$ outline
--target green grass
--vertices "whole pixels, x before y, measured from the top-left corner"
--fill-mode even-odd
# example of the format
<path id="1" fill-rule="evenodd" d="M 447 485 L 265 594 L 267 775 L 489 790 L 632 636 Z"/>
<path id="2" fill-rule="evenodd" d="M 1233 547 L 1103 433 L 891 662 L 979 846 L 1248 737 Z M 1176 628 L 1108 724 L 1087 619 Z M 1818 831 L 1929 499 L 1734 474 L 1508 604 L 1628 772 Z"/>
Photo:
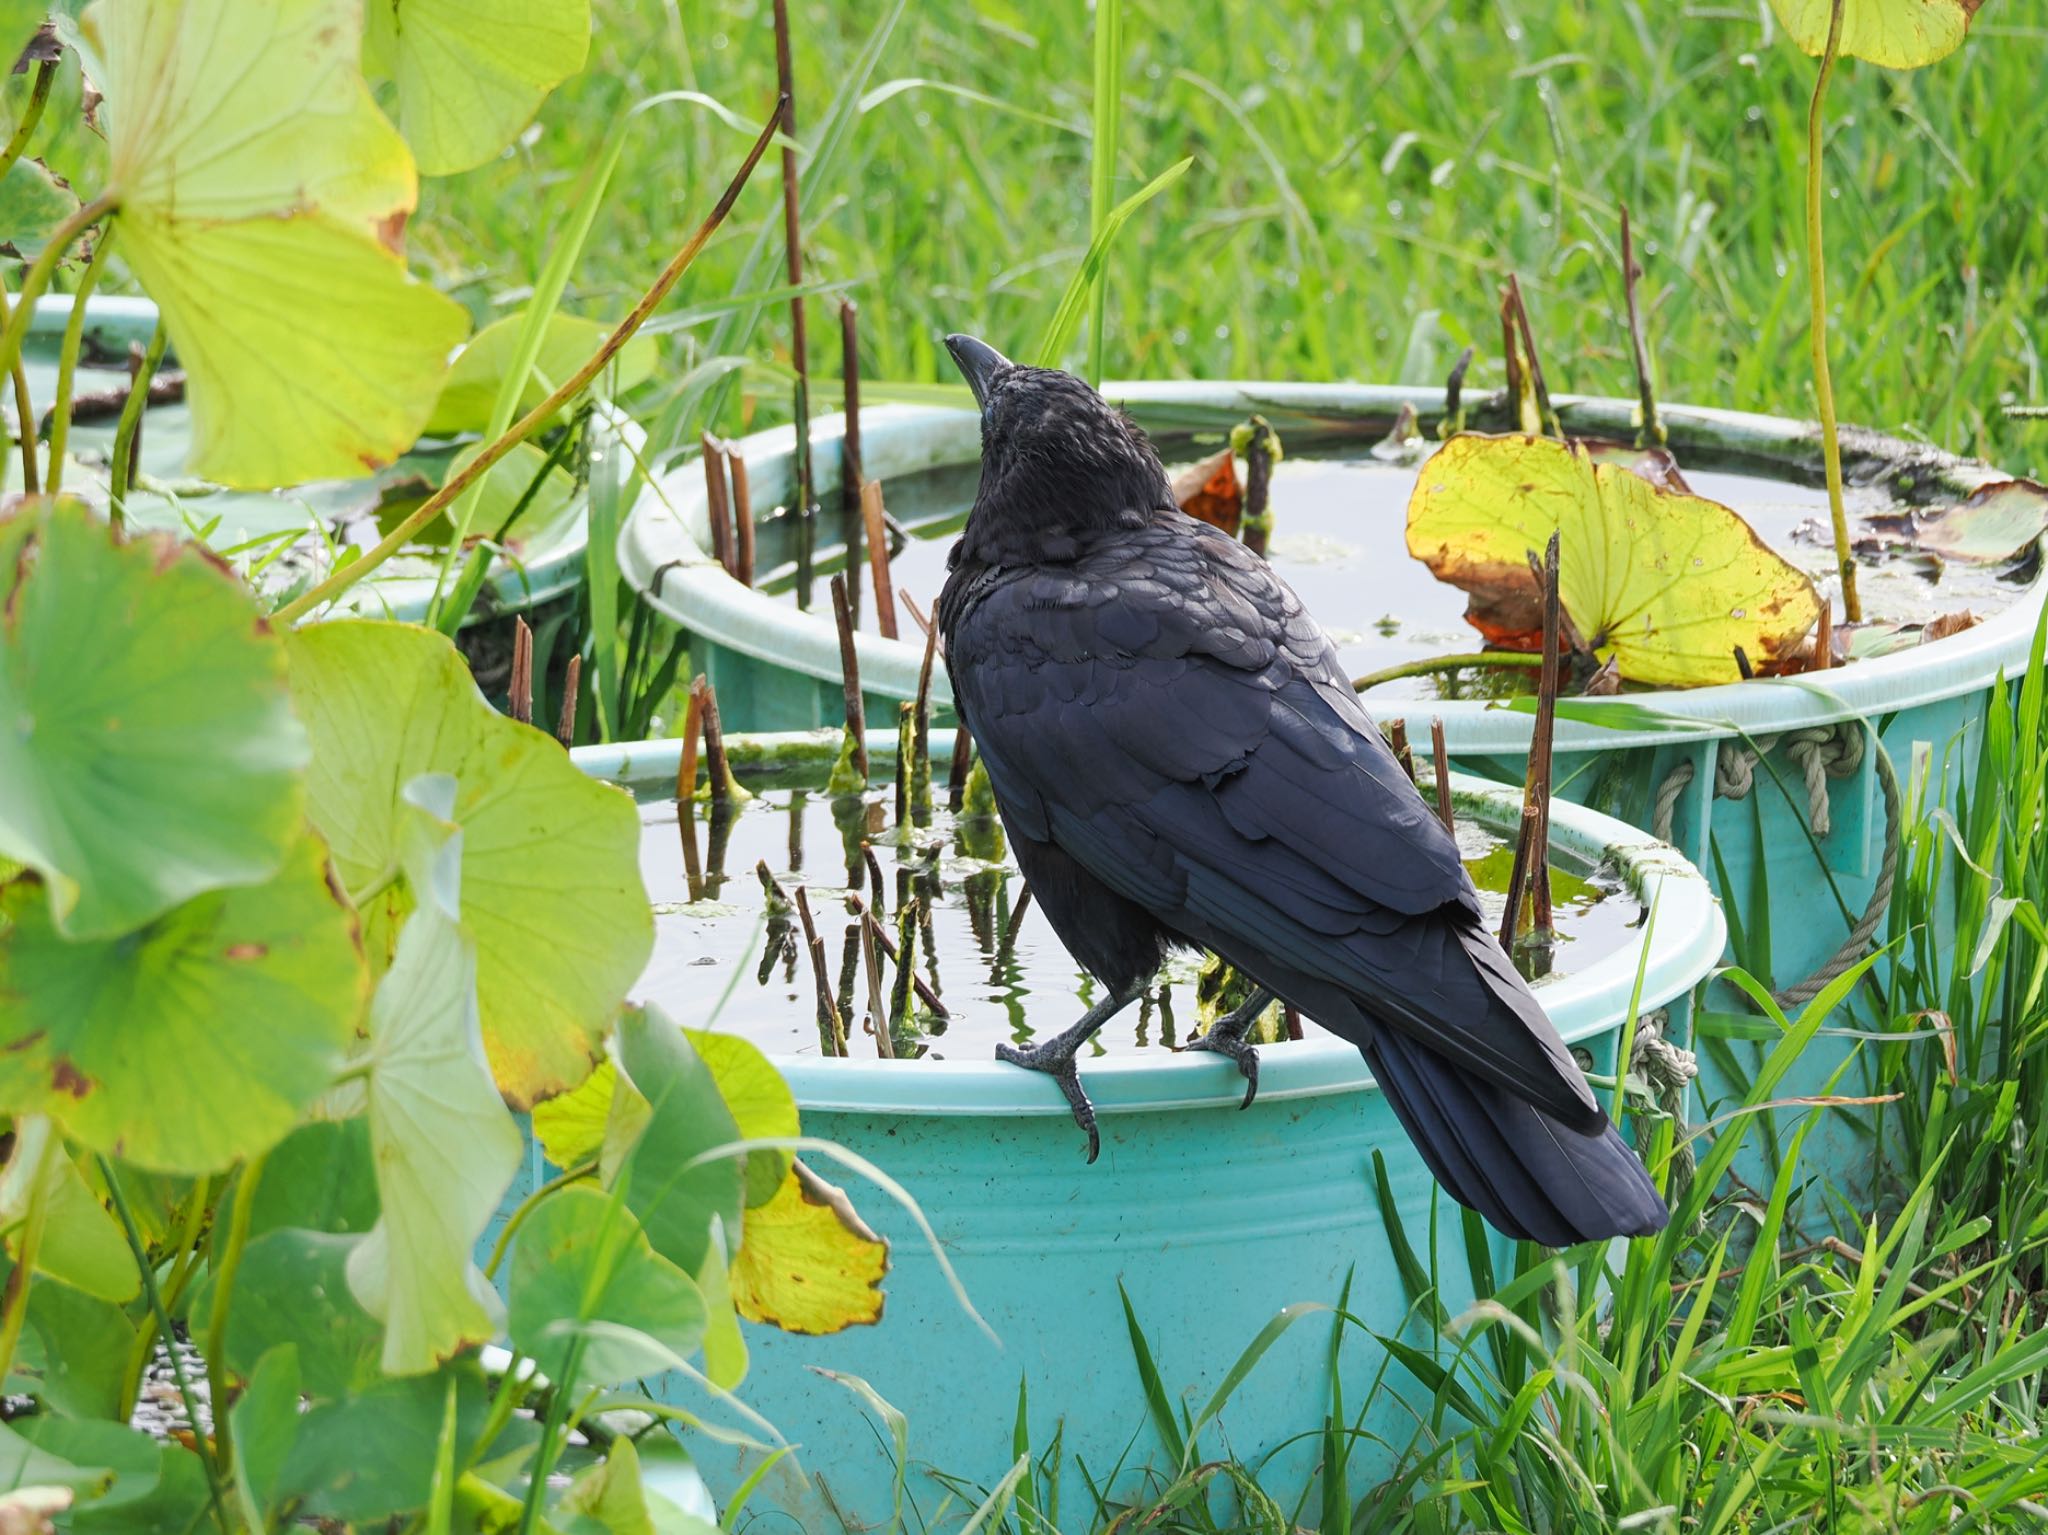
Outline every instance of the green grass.
<path id="1" fill-rule="evenodd" d="M 1106 368 L 1113 375 L 1437 381 L 1466 340 L 1481 346 L 1478 381 L 1499 384 L 1496 286 L 1517 270 L 1531 296 L 1554 388 L 1632 394 L 1618 267 L 1618 204 L 1635 214 L 1662 398 L 1810 416 L 1801 230 L 1804 109 L 1815 66 L 1765 23 L 1757 0 L 1666 6 L 1622 0 L 1379 0 L 1367 7 L 1132 0 L 1124 6 L 1125 88 L 1113 196 L 1123 198 L 1186 154 L 1195 167 L 1126 229 L 1110 266 Z M 1829 244 L 1837 386 L 1845 419 L 1907 432 L 2023 470 L 2044 460 L 2042 426 L 2003 418 L 2000 403 L 2044 398 L 2036 336 L 2048 314 L 2048 162 L 2038 153 L 2048 115 L 2038 71 L 2048 27 L 2031 7 L 1994 0 L 1962 54 L 1911 76 L 1845 63 L 1831 97 Z M 832 166 L 806 180 L 807 275 L 857 296 L 870 378 L 948 379 L 940 336 L 967 328 L 1020 355 L 1030 351 L 1088 242 L 1094 36 L 1085 5 L 918 0 L 888 36 L 868 88 L 902 85 L 859 116 Z M 528 142 L 491 167 L 427 188 L 413 244 L 482 311 L 533 282 L 591 151 L 619 111 L 656 91 L 695 90 L 751 123 L 767 110 L 774 76 L 767 7 L 733 0 L 600 0 L 590 69 L 551 98 Z M 571 293 L 577 308 L 618 313 L 694 221 L 745 145 L 744 132 L 697 103 L 674 103 L 641 118 Z M 801 123 L 808 138 L 887 5 L 796 5 Z M 758 230 L 776 220 L 775 177 L 763 175 L 678 302 L 697 303 L 731 292 Z M 748 353 L 787 352 L 785 316 L 771 310 Z M 813 324 L 814 367 L 837 371 L 833 328 Z M 727 429 L 787 394 L 777 385 L 757 407 L 728 403 Z M 739 286 L 759 291 L 777 280 L 770 261 Z M 699 423 L 670 417 L 670 435 L 692 439 Z"/>

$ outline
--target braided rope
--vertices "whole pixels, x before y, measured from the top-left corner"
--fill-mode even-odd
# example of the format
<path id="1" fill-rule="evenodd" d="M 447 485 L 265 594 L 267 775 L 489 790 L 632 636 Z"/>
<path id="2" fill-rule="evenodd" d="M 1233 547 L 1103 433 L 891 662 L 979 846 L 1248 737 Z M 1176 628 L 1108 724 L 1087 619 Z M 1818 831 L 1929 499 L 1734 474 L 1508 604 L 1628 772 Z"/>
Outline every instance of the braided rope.
<path id="1" fill-rule="evenodd" d="M 1693 1180 L 1697 1162 L 1690 1138 L 1683 1133 L 1687 1090 L 1700 1071 L 1694 1053 L 1672 1044 L 1664 1035 L 1669 1023 L 1668 1009 L 1659 1009 L 1638 1018 L 1628 1070 L 1647 1086 L 1660 1111 L 1672 1120 L 1676 1129 L 1666 1201 L 1673 1206 L 1682 1202 Z"/>
<path id="2" fill-rule="evenodd" d="M 1801 727 L 1778 737 L 1757 739 L 1754 751 L 1736 740 L 1722 740 L 1714 762 L 1715 796 L 1738 800 L 1751 794 L 1759 759 L 1782 744 L 1788 757 L 1801 768 L 1808 794 L 1808 822 L 1817 838 L 1826 836 L 1831 828 L 1827 788 L 1829 778 L 1848 778 L 1860 768 L 1866 749 L 1867 727 L 1853 720 L 1833 727 Z M 1885 798 L 1885 842 L 1879 870 L 1867 907 L 1837 951 L 1807 978 L 1773 995 L 1786 1011 L 1801 1007 L 1863 957 L 1889 906 L 1895 881 L 1901 825 L 1901 802 L 1894 765 L 1882 744 L 1871 734 L 1868 745 L 1875 748 L 1874 767 Z M 1659 839 L 1670 842 L 1678 797 L 1696 776 L 1689 759 L 1676 764 L 1654 794 L 1651 830 Z"/>

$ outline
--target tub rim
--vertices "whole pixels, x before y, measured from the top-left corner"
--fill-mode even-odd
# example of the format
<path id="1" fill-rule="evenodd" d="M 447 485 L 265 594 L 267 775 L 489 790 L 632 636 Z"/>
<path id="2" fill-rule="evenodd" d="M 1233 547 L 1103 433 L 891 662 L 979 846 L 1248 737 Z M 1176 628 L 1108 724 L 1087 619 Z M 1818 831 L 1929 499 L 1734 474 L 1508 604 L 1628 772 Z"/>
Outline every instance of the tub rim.
<path id="1" fill-rule="evenodd" d="M 518 564 L 499 555 L 464 628 L 514 613 L 528 612 L 573 591 L 581 581 L 589 544 L 588 487 L 576 490 L 571 503 L 577 514 L 561 541 L 540 559 Z M 416 623 L 424 621 L 436 584 L 432 576 L 374 574 L 347 595 L 325 617 L 369 617 Z M 158 307 L 147 297 L 128 295 L 92 295 L 87 302 L 86 333 L 122 344 L 147 342 L 158 320 Z M 71 295 L 46 295 L 38 300 L 27 333 L 34 336 L 62 335 L 72 308 Z M 644 451 L 645 431 L 615 406 L 600 400 L 599 407 L 636 457 Z"/>
<path id="2" fill-rule="evenodd" d="M 1543 986 L 1539 994 L 1568 1045 L 1623 1028 L 1641 964 L 1641 1011 L 1647 1013 L 1687 993 L 1717 967 L 1726 942 L 1725 919 L 1703 875 L 1667 843 L 1605 815 L 1558 798 L 1552 804 L 1552 846 L 1589 862 L 1611 861 L 1636 897 L 1654 910 L 1646 964 L 1641 943 L 1626 942 L 1586 967 Z M 769 1054 L 805 1111 L 921 1116 L 1062 1116 L 1070 1112 L 1058 1087 L 1046 1077 L 992 1060 L 829 1059 L 809 1054 Z M 1083 1063 L 1084 1078 L 1099 1113 L 1112 1114 L 1232 1107 L 1242 1099 L 1243 1081 L 1232 1063 L 1214 1055 L 1154 1054 L 1104 1057 Z M 1258 1101 L 1282 1101 L 1377 1089 L 1363 1058 L 1353 1046 L 1335 1037 L 1269 1047 L 1262 1056 Z M 588 775 L 618 783 L 673 777 L 682 743 L 670 741 L 576 748 L 571 759 Z M 1520 789 L 1453 772 L 1451 779 L 1457 806 L 1494 824 L 1516 824 L 1521 810 Z M 763 734 L 730 738 L 740 752 L 777 737 Z"/>
<path id="3" fill-rule="evenodd" d="M 1572 700 L 1584 717 L 1559 717 L 1556 744 L 1564 751 L 1651 746 L 1835 725 L 1974 692 L 2024 666 L 2048 590 L 2048 559 L 2039 573 L 2003 610 L 1959 635 L 1816 675 L 1766 679 L 1690 690 L 1650 690 L 1615 701 Z M 661 474 L 643 490 L 619 534 L 620 572 L 660 615 L 724 648 L 836 685 L 840 681 L 837 635 L 829 619 L 743 586 L 709 556 L 706 496 L 701 466 L 693 456 Z M 1157 432 L 1208 431 L 1259 410 L 1286 433 L 1358 432 L 1407 406 L 1425 423 L 1441 415 L 1441 392 L 1414 387 L 1269 381 L 1112 381 L 1102 391 Z M 862 410 L 863 467 L 876 479 L 967 461 L 978 448 L 978 418 L 973 411 L 926 405 L 878 405 Z M 1659 408 L 1674 446 L 1701 445 L 1785 470 L 1813 470 L 1820 463 L 1817 425 L 1759 414 L 1676 405 Z M 1952 499 L 2011 476 L 1984 464 L 1859 428 L 1844 428 L 1845 473 L 1856 483 L 1883 482 Z M 1420 706 L 1444 719 L 1450 748 L 1464 754 L 1527 751 L 1534 717 L 1487 700 L 1385 700 L 1376 705 L 1390 714 Z M 855 638 L 864 691 L 890 698 L 914 698 L 923 647 L 862 632 Z M 796 438 L 787 424 L 749 435 L 738 443 L 761 503 L 771 506 L 781 492 Z M 1577 434 L 1632 435 L 1634 401 L 1565 395 L 1557 403 L 1566 425 Z M 845 417 L 831 414 L 812 419 L 814 475 L 821 494 L 837 486 Z M 934 684 L 950 697 L 943 661 L 937 662 Z M 1646 725 L 1635 712 L 1647 708 L 1666 717 Z M 1600 723 L 1603 710 L 1637 722 Z"/>

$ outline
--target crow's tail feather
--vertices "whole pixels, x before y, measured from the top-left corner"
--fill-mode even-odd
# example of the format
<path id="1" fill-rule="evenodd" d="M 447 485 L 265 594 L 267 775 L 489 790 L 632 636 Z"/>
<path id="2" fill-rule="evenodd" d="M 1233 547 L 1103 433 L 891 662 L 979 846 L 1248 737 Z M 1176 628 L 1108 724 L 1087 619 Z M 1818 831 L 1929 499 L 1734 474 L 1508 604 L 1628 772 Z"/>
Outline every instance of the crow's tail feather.
<path id="1" fill-rule="evenodd" d="M 1360 1046 L 1383 1091 L 1438 1182 L 1461 1203 L 1473 1209 L 1504 1234 L 1561 1248 L 1589 1240 L 1652 1234 L 1665 1226 L 1669 1214 L 1642 1164 L 1610 1124 L 1590 1133 L 1580 1132 L 1454 1064 L 1397 1030 L 1382 1028 Z"/>

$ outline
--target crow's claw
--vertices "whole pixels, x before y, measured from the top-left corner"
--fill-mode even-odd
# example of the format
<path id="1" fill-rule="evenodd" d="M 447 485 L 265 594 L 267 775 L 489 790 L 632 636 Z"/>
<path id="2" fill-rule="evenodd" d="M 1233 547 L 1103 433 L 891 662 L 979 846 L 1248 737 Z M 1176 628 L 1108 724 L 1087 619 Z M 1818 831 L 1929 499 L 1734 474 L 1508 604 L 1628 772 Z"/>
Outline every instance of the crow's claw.
<path id="1" fill-rule="evenodd" d="M 1239 1109 L 1248 1109 L 1256 1098 L 1259 1076 L 1259 1053 L 1257 1047 L 1248 1043 L 1241 1034 L 1231 1032 L 1227 1018 L 1202 1035 L 1190 1040 L 1182 1047 L 1184 1051 L 1206 1051 L 1216 1053 L 1234 1062 L 1246 1080 L 1247 1086 Z"/>
<path id="2" fill-rule="evenodd" d="M 1070 1106 L 1075 1121 L 1087 1136 L 1087 1162 L 1091 1164 L 1099 1158 L 1100 1138 L 1095 1110 L 1080 1081 L 1075 1058 L 1081 1042 L 1060 1036 L 1026 1049 L 1000 1043 L 996 1048 L 998 1060 L 1047 1074 L 1059 1085 Z"/>

